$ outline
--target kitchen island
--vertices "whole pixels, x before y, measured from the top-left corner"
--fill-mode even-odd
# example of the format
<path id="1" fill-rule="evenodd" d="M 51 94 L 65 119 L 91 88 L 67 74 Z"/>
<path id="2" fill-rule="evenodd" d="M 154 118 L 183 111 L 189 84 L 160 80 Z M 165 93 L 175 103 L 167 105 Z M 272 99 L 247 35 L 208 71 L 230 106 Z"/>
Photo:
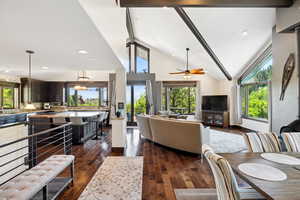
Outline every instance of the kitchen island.
<path id="1" fill-rule="evenodd" d="M 79 144 L 83 143 L 89 139 L 96 136 L 99 126 L 99 119 L 101 115 L 106 113 L 102 111 L 67 111 L 65 112 L 57 112 L 37 114 L 29 116 L 29 122 L 32 126 L 32 130 L 34 130 L 30 134 L 34 133 L 55 127 L 55 126 L 63 124 L 63 123 L 72 122 L 72 138 L 73 144 Z"/>

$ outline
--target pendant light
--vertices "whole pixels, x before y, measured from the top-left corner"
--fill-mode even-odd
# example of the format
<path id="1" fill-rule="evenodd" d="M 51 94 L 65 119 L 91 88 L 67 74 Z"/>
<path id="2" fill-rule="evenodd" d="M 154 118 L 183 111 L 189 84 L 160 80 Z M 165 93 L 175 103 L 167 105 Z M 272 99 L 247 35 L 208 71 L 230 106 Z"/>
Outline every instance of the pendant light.
<path id="1" fill-rule="evenodd" d="M 77 81 L 79 82 L 81 81 L 88 81 L 90 78 L 87 76 L 85 71 L 82 71 L 78 73 Z M 86 90 L 89 89 L 85 86 L 81 86 L 80 83 L 79 83 L 73 87 L 75 88 L 73 89 L 78 90 Z"/>
<path id="2" fill-rule="evenodd" d="M 26 110 L 33 110 L 37 108 L 32 104 L 31 97 L 32 87 L 31 68 L 31 57 L 33 53 L 34 55 L 34 51 L 30 50 L 26 50 L 26 53 L 28 53 L 29 63 L 29 68 L 28 83 L 28 101 L 26 106 L 25 107 Z"/>

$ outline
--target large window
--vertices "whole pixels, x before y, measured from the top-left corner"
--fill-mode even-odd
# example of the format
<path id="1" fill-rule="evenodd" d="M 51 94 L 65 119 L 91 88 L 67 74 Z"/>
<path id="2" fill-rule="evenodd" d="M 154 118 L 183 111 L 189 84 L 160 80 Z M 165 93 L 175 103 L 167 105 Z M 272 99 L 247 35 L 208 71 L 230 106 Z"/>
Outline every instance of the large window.
<path id="1" fill-rule="evenodd" d="M 138 73 L 149 73 L 149 49 L 146 48 L 140 45 L 135 45 L 135 63 L 136 61 L 135 72 Z"/>
<path id="2" fill-rule="evenodd" d="M 169 110 L 175 113 L 182 114 L 193 114 L 195 113 L 196 105 L 196 87 L 192 87 L 188 86 L 190 87 L 165 87 L 162 94 L 162 109 L 165 110 Z"/>
<path id="3" fill-rule="evenodd" d="M 85 90 L 75 90 L 75 89 L 71 87 L 69 88 L 68 89 L 68 95 L 67 99 L 68 103 L 68 106 L 88 106 L 95 107 L 102 106 L 106 106 L 108 105 L 107 92 L 107 88 L 101 87 L 89 87 Z"/>
<path id="4" fill-rule="evenodd" d="M 129 62 L 127 66 L 126 64 L 126 72 L 133 73 L 150 73 L 150 49 L 142 45 L 135 42 L 136 43 L 130 44 L 128 44 L 128 48 Z"/>
<path id="5" fill-rule="evenodd" d="M 14 108 L 14 88 L 12 87 L 3 87 L 2 90 L 2 104 L 3 108 L 7 109 Z"/>
<path id="6" fill-rule="evenodd" d="M 257 119 L 267 121 L 269 113 L 269 105 L 270 101 L 269 96 L 269 88 L 272 72 L 272 56 L 270 52 L 258 62 L 245 74 L 241 77 L 240 82 L 241 90 L 240 90 L 242 117 L 247 118 Z"/>

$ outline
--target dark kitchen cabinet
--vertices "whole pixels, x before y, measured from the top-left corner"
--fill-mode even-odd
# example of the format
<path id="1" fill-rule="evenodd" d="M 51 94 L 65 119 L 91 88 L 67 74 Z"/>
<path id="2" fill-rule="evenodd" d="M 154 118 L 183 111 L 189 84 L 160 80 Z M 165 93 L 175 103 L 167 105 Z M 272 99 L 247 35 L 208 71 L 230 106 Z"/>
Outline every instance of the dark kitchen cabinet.
<path id="1" fill-rule="evenodd" d="M 46 82 L 38 80 L 32 79 L 31 90 L 31 101 L 34 102 L 47 102 L 47 89 Z M 24 98 L 27 97 L 28 92 L 28 88 L 29 84 L 28 78 L 21 78 L 21 102 L 27 102 L 27 99 Z"/>
<path id="2" fill-rule="evenodd" d="M 64 83 L 62 82 L 47 82 L 47 86 L 48 88 L 47 92 L 48 96 L 48 102 L 56 102 L 61 103 L 63 102 L 64 92 Z"/>
<path id="3" fill-rule="evenodd" d="M 49 82 L 38 80 L 32 79 L 31 100 L 33 102 L 42 102 L 40 103 L 47 102 L 57 102 L 62 103 L 63 101 L 63 93 L 64 83 L 62 82 Z M 27 99 L 24 98 L 27 97 L 28 87 L 28 78 L 22 78 L 21 81 L 21 102 L 27 102 Z"/>

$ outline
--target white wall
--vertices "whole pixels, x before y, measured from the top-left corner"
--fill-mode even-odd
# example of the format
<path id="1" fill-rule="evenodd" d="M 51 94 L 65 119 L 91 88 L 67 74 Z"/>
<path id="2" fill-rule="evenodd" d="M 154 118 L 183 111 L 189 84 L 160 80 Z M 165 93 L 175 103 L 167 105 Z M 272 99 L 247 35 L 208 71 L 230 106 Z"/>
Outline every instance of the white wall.
<path id="1" fill-rule="evenodd" d="M 297 118 L 298 112 L 297 114 L 298 108 L 298 79 L 297 75 L 298 71 L 296 66 L 292 78 L 289 84 L 285 94 L 285 98 L 283 101 L 279 101 L 281 90 L 281 85 L 283 70 L 286 61 L 290 53 L 296 53 L 296 39 L 295 34 L 277 34 L 274 29 L 273 34 L 273 54 L 272 89 L 272 131 L 279 133 L 281 127 L 288 124 Z"/>
<path id="2" fill-rule="evenodd" d="M 280 8 L 276 10 L 276 31 L 279 32 L 299 22 L 300 20 L 300 14 L 299 10 L 300 4 L 300 0 L 294 0 L 294 3 L 292 7 L 286 8 Z"/>

